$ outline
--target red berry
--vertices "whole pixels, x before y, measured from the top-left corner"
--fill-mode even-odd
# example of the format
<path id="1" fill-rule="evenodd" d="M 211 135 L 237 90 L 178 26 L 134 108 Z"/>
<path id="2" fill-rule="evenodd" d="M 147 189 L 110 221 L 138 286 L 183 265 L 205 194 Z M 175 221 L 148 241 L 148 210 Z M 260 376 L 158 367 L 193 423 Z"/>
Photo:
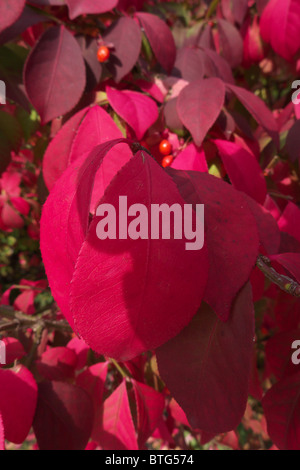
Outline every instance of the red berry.
<path id="1" fill-rule="evenodd" d="M 167 155 L 169 156 L 165 156 L 162 161 L 162 167 L 165 168 L 171 165 L 173 161 L 173 156 L 171 155 Z"/>
<path id="2" fill-rule="evenodd" d="M 172 150 L 172 146 L 168 140 L 162 140 L 159 146 L 159 150 L 161 154 L 165 156 L 169 156 L 171 154 Z"/>
<path id="3" fill-rule="evenodd" d="M 100 63 L 104 63 L 107 62 L 110 56 L 110 51 L 107 46 L 102 46 L 98 49 L 97 56 L 98 60 Z"/>

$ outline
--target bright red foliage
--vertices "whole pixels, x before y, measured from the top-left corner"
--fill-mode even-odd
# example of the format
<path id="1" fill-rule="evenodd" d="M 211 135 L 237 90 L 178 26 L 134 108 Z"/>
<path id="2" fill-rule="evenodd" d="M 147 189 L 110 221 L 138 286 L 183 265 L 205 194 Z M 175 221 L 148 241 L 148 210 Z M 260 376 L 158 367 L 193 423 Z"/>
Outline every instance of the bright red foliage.
<path id="1" fill-rule="evenodd" d="M 43 450 L 234 449 L 300 449 L 300 147 L 299 140 L 300 4 L 298 0 L 151 1 L 147 0 L 12 0 L 0 3 L 0 421 L 0 451 L 20 445 Z M 204 247 L 197 251 L 186 250 L 186 240 L 176 236 L 164 239 L 143 236 L 137 239 L 124 236 L 98 240 L 99 204 L 115 206 L 118 228 L 128 209 L 119 207 L 119 196 L 127 196 L 127 208 L 137 203 L 151 214 L 152 204 L 178 207 L 204 205 Z M 171 216 L 171 234 L 176 224 Z"/>

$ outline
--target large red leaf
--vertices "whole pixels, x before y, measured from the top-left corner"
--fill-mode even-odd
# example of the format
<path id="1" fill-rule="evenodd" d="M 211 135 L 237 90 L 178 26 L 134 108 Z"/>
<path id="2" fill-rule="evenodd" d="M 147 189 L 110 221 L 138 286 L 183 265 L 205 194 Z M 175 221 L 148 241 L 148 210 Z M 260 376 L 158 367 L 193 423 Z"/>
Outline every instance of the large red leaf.
<path id="1" fill-rule="evenodd" d="M 130 72 L 138 60 L 141 49 L 142 39 L 141 31 L 137 23 L 131 17 L 122 17 L 117 20 L 107 31 L 104 36 L 105 43 L 113 45 L 113 50 L 107 65 L 108 69 L 112 72 L 116 82 L 120 82 L 124 76 Z"/>
<path id="2" fill-rule="evenodd" d="M 6 370 L 0 369 L 0 415 L 2 415 L 6 439 L 16 444 L 21 444 L 26 438 L 32 425 L 37 401 L 37 385 L 31 373 L 24 366 L 20 366 L 15 370 Z"/>
<path id="3" fill-rule="evenodd" d="M 147 385 L 132 380 L 137 409 L 137 418 L 138 440 L 139 448 L 142 448 L 146 442 L 158 425 L 163 413 L 165 405 L 165 396 Z"/>
<path id="4" fill-rule="evenodd" d="M 79 45 L 70 32 L 63 26 L 58 27 L 56 26 L 49 29 L 44 33 L 31 52 L 25 65 L 24 78 L 27 93 L 30 100 L 39 113 L 43 124 L 53 119 L 70 111 L 78 102 L 84 90 L 86 79 L 85 65 Z"/>
<path id="5" fill-rule="evenodd" d="M 135 132 L 138 140 L 142 139 L 145 133 L 157 120 L 159 116 L 157 106 L 153 99 L 140 93 L 126 90 L 124 91 L 119 91 L 110 87 L 106 87 L 107 96 L 110 104 L 117 114 L 119 114 L 132 128 Z"/>
<path id="6" fill-rule="evenodd" d="M 230 319 L 226 324 L 220 321 L 212 310 L 205 303 L 187 328 L 182 331 L 177 337 L 167 343 L 157 350 L 157 357 L 160 374 L 171 393 L 187 415 L 188 420 L 193 428 L 201 429 L 207 432 L 218 433 L 230 431 L 238 425 L 244 413 L 247 404 L 249 380 L 251 371 L 253 348 L 254 324 L 254 312 L 251 287 L 248 283 L 239 294 L 235 302 Z"/>
<path id="7" fill-rule="evenodd" d="M 268 432 L 271 438 L 280 450 L 300 450 L 300 372 L 284 379 L 280 381 L 269 390 L 263 399 L 262 404 L 266 416 L 268 428 Z"/>
<path id="8" fill-rule="evenodd" d="M 92 402 L 90 398 L 86 392 L 80 388 L 70 384 L 61 382 L 42 382 L 39 386 L 39 394 L 37 407 L 33 425 L 38 444 L 40 450 L 84 450 L 90 437 L 92 429 L 94 416 Z"/>
<path id="9" fill-rule="evenodd" d="M 25 0 L 11 0 L 7 1 L 2 1 L 0 5 L 0 32 L 12 25 L 21 15 L 25 5 Z"/>
<path id="10" fill-rule="evenodd" d="M 101 354 L 124 361 L 131 359 L 143 352 L 159 346 L 180 332 L 188 323 L 195 314 L 201 302 L 206 284 L 208 267 L 206 248 L 196 251 L 186 250 L 186 239 L 173 239 L 174 219 L 171 223 L 172 230 L 170 239 L 151 239 L 147 228 L 148 239 L 136 239 L 98 240 L 96 230 L 100 220 L 96 215 L 89 227 L 88 234 L 79 254 L 71 285 L 71 310 L 78 332 L 91 348 Z M 100 203 L 113 205 L 119 217 L 119 195 L 127 196 L 128 208 L 134 204 L 143 204 L 150 211 L 154 204 L 178 205 L 182 207 L 184 203 L 173 181 L 151 157 L 139 152 L 118 174 L 111 183 Z M 157 283 L 157 272 L 161 278 Z"/>
<path id="11" fill-rule="evenodd" d="M 262 15 L 260 23 L 261 35 L 266 42 L 270 43 L 275 52 L 288 60 L 292 60 L 294 55 L 299 50 L 300 46 L 299 27 L 300 29 L 300 4 L 298 0 L 271 0 L 267 5 Z"/>
<path id="12" fill-rule="evenodd" d="M 204 74 L 204 66 L 202 62 L 202 52 L 197 49 L 186 47 L 178 50 L 175 64 L 173 73 L 187 81 L 191 82 L 203 78 Z"/>
<path id="13" fill-rule="evenodd" d="M 170 29 L 165 22 L 155 15 L 147 13 L 137 13 L 136 16 L 139 20 L 142 26 L 151 46 L 154 53 L 158 61 L 169 74 L 172 70 L 175 62 L 176 56 L 176 48 L 173 36 Z"/>
<path id="14" fill-rule="evenodd" d="M 83 109 L 69 120 L 55 137 L 48 147 L 43 160 L 43 173 L 48 189 L 52 189 L 53 185 L 59 178 L 68 165 L 83 155 L 88 153 L 96 146 L 107 141 L 122 137 L 122 134 L 108 113 L 102 108 L 98 106 Z M 127 146 L 121 154 L 118 150 L 112 150 L 110 156 L 109 165 L 105 164 L 97 175 L 95 189 L 93 193 L 93 198 L 92 205 L 99 200 L 103 193 L 106 186 L 106 179 L 109 182 L 116 172 L 127 162 L 131 155 Z"/>
<path id="15" fill-rule="evenodd" d="M 277 146 L 279 146 L 278 125 L 271 111 L 267 107 L 265 103 L 258 97 L 251 92 L 243 88 L 239 87 L 229 84 L 227 84 L 227 88 L 234 93 L 239 100 L 253 117 L 272 138 Z"/>
<path id="16" fill-rule="evenodd" d="M 224 57 L 232 67 L 236 67 L 241 64 L 243 57 L 243 41 L 240 33 L 234 25 L 223 19 L 218 19 L 218 28 L 222 53 Z"/>
<path id="17" fill-rule="evenodd" d="M 207 133 L 217 119 L 224 104 L 225 94 L 225 85 L 219 78 L 211 78 L 197 81 L 192 83 L 183 89 L 178 97 L 177 110 L 180 118 L 185 127 L 190 131 L 197 146 L 201 146 L 202 143 Z"/>
<path id="18" fill-rule="evenodd" d="M 175 181 L 182 196 L 189 203 L 203 203 L 205 207 L 206 241 L 209 254 L 209 276 L 204 298 L 222 320 L 226 321 L 229 317 L 233 301 L 239 291 L 249 278 L 256 261 L 259 249 L 259 242 L 258 233 L 254 217 L 243 195 L 228 184 L 217 178 L 205 173 L 169 169 L 168 172 Z"/>
<path id="19" fill-rule="evenodd" d="M 267 185 L 262 171 L 259 164 L 254 156 L 249 152 L 237 144 L 235 143 L 223 140 L 215 140 L 214 143 L 217 147 L 222 160 L 229 177 L 234 187 L 238 190 L 243 191 L 259 203 L 264 205 L 267 193 Z"/>
<path id="20" fill-rule="evenodd" d="M 86 14 L 99 14 L 107 12 L 111 10 L 117 6 L 119 0 L 103 0 L 99 1 L 91 0 L 65 0 L 69 8 L 69 13 L 71 21 L 72 20 L 81 15 Z"/>
<path id="21" fill-rule="evenodd" d="M 43 176 L 48 189 L 51 190 L 56 182 L 68 166 L 71 148 L 78 129 L 88 110 L 88 108 L 84 108 L 69 119 L 56 135 L 48 146 L 43 159 Z"/>
<path id="22" fill-rule="evenodd" d="M 234 84 L 235 82 L 232 72 L 231 68 L 227 61 L 217 53 L 213 50 L 205 48 L 203 53 L 204 57 L 205 71 L 205 75 L 208 77 L 217 77 L 225 81 L 226 83 L 230 83 Z"/>
<path id="23" fill-rule="evenodd" d="M 118 143 L 128 142 L 124 139 L 120 139 L 100 146 L 93 150 L 88 157 L 85 153 L 69 166 L 51 192 L 43 208 L 41 223 L 41 250 L 50 286 L 55 299 L 68 321 L 73 327 L 73 320 L 69 308 L 69 298 L 70 284 L 78 254 L 87 233 L 89 217 L 89 212 L 96 172 L 101 166 L 106 155 Z M 119 152 L 120 166 L 123 165 L 124 146 L 118 146 Z M 109 171 L 110 165 L 110 153 L 106 164 Z M 126 149 L 125 158 L 129 155 Z M 56 218 L 52 217 L 55 212 Z"/>
<path id="24" fill-rule="evenodd" d="M 104 403 L 97 416 L 96 423 L 96 427 L 93 432 L 92 438 L 105 450 L 138 450 L 137 438 L 131 414 L 125 379 L 122 383 Z"/>
<path id="25" fill-rule="evenodd" d="M 70 164 L 84 154 L 88 154 L 91 150 L 98 145 L 115 139 L 122 138 L 122 134 L 108 113 L 102 107 L 96 106 L 89 110 L 80 126 L 76 135 L 75 135 L 69 157 Z M 127 161 L 131 158 L 132 154 L 126 145 L 120 153 L 120 148 L 112 149 L 110 153 L 109 159 L 105 159 L 100 169 L 96 174 L 94 187 L 91 204 L 91 210 L 94 212 L 95 207 L 104 193 L 105 189 L 114 176 Z"/>
<path id="26" fill-rule="evenodd" d="M 90 151 L 98 145 L 115 139 L 122 138 L 122 134 L 108 113 L 102 108 L 98 106 L 94 106 L 88 111 L 80 125 L 77 132 L 74 137 L 69 159 L 71 164 L 78 158 Z"/>

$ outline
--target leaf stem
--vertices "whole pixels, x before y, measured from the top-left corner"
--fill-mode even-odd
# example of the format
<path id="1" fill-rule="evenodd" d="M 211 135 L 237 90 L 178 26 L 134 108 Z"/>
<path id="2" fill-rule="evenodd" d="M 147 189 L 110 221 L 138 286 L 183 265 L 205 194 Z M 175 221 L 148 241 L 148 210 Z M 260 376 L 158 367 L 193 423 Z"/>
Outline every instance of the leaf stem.
<path id="1" fill-rule="evenodd" d="M 129 378 L 130 378 L 130 376 L 129 372 L 126 371 L 122 369 L 122 368 L 118 362 L 114 359 L 110 358 L 110 360 L 111 362 L 122 376 L 122 377 L 126 379 Z"/>

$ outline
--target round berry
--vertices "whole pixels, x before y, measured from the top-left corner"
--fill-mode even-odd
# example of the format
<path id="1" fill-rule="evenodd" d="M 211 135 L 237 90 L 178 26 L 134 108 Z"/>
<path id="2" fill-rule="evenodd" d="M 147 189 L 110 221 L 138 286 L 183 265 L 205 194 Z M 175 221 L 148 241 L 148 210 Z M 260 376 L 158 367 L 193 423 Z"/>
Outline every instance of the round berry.
<path id="1" fill-rule="evenodd" d="M 162 167 L 165 168 L 171 165 L 173 161 L 173 156 L 171 155 L 167 155 L 169 156 L 165 156 L 162 161 Z"/>
<path id="2" fill-rule="evenodd" d="M 107 46 L 102 46 L 98 49 L 97 56 L 98 60 L 100 63 L 104 63 L 107 62 L 110 56 L 110 51 Z"/>
<path id="3" fill-rule="evenodd" d="M 161 154 L 165 156 L 169 156 L 171 154 L 172 150 L 172 146 L 168 140 L 162 140 L 159 146 L 159 150 Z"/>

